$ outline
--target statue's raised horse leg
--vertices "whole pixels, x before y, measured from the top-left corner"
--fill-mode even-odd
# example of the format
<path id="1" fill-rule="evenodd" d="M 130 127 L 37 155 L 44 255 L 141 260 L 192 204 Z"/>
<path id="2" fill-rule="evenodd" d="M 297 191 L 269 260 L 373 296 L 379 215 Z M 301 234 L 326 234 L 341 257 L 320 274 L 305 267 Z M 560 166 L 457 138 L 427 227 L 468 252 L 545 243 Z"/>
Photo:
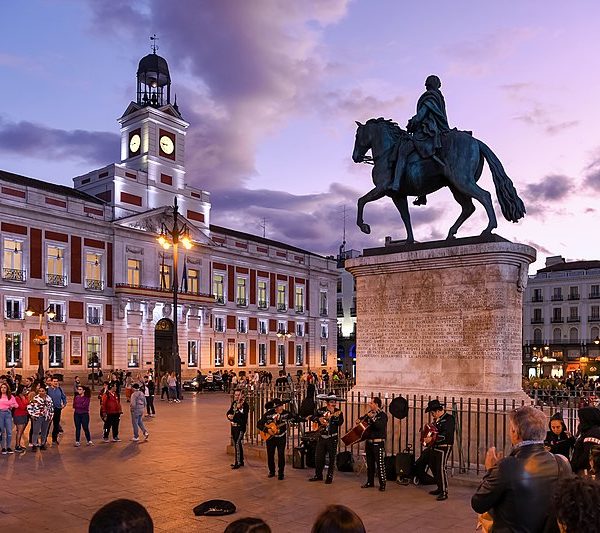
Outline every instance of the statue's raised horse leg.
<path id="1" fill-rule="evenodd" d="M 465 194 L 460 192 L 453 186 L 449 186 L 450 189 L 455 199 L 461 206 L 462 210 L 459 216 L 449 231 L 447 238 L 449 239 L 454 238 L 459 228 L 475 211 L 475 207 L 473 204 L 471 196 Z"/>
<path id="2" fill-rule="evenodd" d="M 386 195 L 386 189 L 384 188 L 375 187 L 375 188 L 368 192 L 363 196 L 358 199 L 357 204 L 357 224 L 363 233 L 370 234 L 370 225 L 365 223 L 364 224 L 363 216 L 364 208 L 365 204 L 370 202 L 375 201 L 380 199 Z"/>
<path id="3" fill-rule="evenodd" d="M 403 195 L 395 195 L 391 197 L 394 203 L 400 214 L 405 226 L 407 234 L 406 243 L 410 244 L 414 243 L 414 238 L 410 216 L 408 204 L 407 197 Z"/>

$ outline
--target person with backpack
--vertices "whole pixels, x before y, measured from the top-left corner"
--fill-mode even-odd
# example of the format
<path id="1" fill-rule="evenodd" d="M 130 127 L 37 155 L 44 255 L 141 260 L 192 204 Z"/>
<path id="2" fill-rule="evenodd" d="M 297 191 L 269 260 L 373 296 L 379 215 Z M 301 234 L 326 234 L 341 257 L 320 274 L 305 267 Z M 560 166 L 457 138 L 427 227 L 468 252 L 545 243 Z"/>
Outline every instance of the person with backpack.
<path id="1" fill-rule="evenodd" d="M 138 383 L 133 383 L 132 387 L 133 392 L 130 397 L 130 410 L 134 436 L 133 436 L 132 441 L 137 442 L 139 441 L 139 429 L 141 429 L 145 439 L 148 440 L 149 434 L 143 423 L 143 416 L 146 409 L 146 398 L 144 392 L 141 391 Z"/>
<path id="2" fill-rule="evenodd" d="M 103 442 L 109 442 L 109 433 L 112 429 L 112 442 L 118 442 L 122 439 L 118 438 L 120 417 L 122 413 L 122 409 L 119 399 L 115 393 L 112 383 L 108 383 L 106 392 L 103 394 L 102 399 L 101 416 L 104 422 L 103 433 Z"/>

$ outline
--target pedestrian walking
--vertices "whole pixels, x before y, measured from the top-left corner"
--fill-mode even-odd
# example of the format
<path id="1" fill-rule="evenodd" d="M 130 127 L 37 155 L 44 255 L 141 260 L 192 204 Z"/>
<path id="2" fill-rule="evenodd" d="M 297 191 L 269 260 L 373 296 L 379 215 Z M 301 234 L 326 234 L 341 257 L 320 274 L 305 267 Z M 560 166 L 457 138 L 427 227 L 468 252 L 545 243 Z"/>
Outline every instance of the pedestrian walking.
<path id="1" fill-rule="evenodd" d="M 109 432 L 112 431 L 112 442 L 119 442 L 119 429 L 120 417 L 122 413 L 122 409 L 119 399 L 115 393 L 113 385 L 109 383 L 107 386 L 107 390 L 102 397 L 102 405 L 101 416 L 104 422 L 103 433 L 103 442 L 109 442 Z"/>
<path id="2" fill-rule="evenodd" d="M 29 418 L 27 408 L 29 401 L 27 394 L 27 390 L 25 386 L 21 384 L 17 388 L 15 399 L 18 405 L 13 412 L 13 420 L 16 428 L 15 447 L 15 452 L 24 452 L 25 448 L 21 446 L 22 438 L 26 427 L 29 421 Z"/>
<path id="3" fill-rule="evenodd" d="M 155 415 L 154 399 L 155 391 L 155 384 L 150 375 L 146 375 L 144 378 L 144 393 L 146 400 L 147 417 L 154 417 Z"/>
<path id="4" fill-rule="evenodd" d="M 7 383 L 0 383 L 0 429 L 1 453 L 5 455 L 14 453 L 11 447 L 13 419 L 12 410 L 19 406 Z"/>
<path id="5" fill-rule="evenodd" d="M 141 430 L 146 441 L 150 436 L 143 423 L 143 415 L 146 408 L 146 398 L 144 392 L 141 391 L 138 384 L 134 382 L 133 387 L 133 392 L 130 399 L 130 407 L 133 430 L 134 435 L 132 441 L 137 442 L 139 441 L 139 430 Z"/>
<path id="6" fill-rule="evenodd" d="M 166 396 L 168 401 L 169 398 L 168 387 L 167 377 L 168 379 L 167 373 L 164 373 L 161 378 L 160 380 L 161 392 L 161 396 L 160 398 L 162 402 L 164 399 L 165 394 Z"/>
<path id="7" fill-rule="evenodd" d="M 89 388 L 79 385 L 76 391 L 76 394 L 73 401 L 75 432 L 75 447 L 79 447 L 80 443 L 81 429 L 83 429 L 87 442 L 88 447 L 89 446 L 93 445 L 89 428 L 91 392 Z"/>
<path id="8" fill-rule="evenodd" d="M 59 382 L 57 378 L 53 377 L 51 380 L 51 385 L 47 392 L 47 396 L 51 398 L 54 408 L 52 422 L 52 444 L 58 445 L 58 437 L 62 427 L 60 425 L 62 409 L 67 405 L 67 399 L 62 388 L 59 386 Z"/>
<path id="9" fill-rule="evenodd" d="M 130 371 L 126 373 L 125 382 L 125 391 L 126 401 L 130 403 L 130 399 L 133 392 L 133 379 Z"/>
<path id="10" fill-rule="evenodd" d="M 41 383 L 38 386 L 37 393 L 27 407 L 32 423 L 32 435 L 31 442 L 34 451 L 38 450 L 45 450 L 50 422 L 53 418 L 54 408 L 54 403 L 51 398 L 47 395 L 47 389 L 45 384 Z"/>
<path id="11" fill-rule="evenodd" d="M 179 402 L 177 395 L 177 380 L 174 372 L 171 372 L 167 378 L 168 394 L 168 398 L 169 402 L 176 401 L 174 402 Z"/>

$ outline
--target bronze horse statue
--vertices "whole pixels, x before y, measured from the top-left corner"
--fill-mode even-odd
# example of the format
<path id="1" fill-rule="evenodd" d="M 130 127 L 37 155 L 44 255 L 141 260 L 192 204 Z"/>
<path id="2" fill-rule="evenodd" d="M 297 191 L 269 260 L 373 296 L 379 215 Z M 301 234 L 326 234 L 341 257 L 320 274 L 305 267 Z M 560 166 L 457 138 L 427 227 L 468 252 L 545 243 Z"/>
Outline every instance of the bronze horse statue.
<path id="1" fill-rule="evenodd" d="M 372 178 L 375 187 L 358 200 L 357 224 L 364 233 L 370 233 L 370 226 L 363 221 L 364 204 L 389 196 L 399 211 L 407 232 L 407 243 L 414 242 L 407 197 L 426 195 L 447 186 L 463 210 L 450 229 L 447 238 L 454 238 L 459 228 L 475 211 L 473 198 L 484 206 L 489 222 L 482 235 L 490 234 L 498 226 L 490 193 L 476 184 L 482 173 L 484 159 L 488 162 L 502 213 L 507 220 L 515 222 L 524 217 L 526 210 L 510 179 L 506 174 L 501 163 L 490 148 L 467 132 L 451 130 L 442 134 L 442 145 L 439 153 L 445 165 L 441 165 L 432 159 L 421 159 L 415 151 L 409 156 L 405 172 L 397 192 L 391 189 L 395 166 L 395 157 L 400 143 L 412 141 L 409 133 L 390 120 L 379 118 L 369 120 L 364 124 L 358 123 L 352 158 L 355 163 L 373 162 Z M 365 156 L 370 148 L 372 157 Z"/>

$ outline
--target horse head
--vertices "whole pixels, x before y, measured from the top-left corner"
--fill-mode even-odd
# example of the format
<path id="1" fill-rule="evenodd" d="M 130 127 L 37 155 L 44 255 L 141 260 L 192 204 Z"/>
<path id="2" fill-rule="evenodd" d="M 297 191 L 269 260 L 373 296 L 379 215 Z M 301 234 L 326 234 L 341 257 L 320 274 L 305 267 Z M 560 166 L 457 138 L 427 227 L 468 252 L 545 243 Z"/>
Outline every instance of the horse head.
<path id="1" fill-rule="evenodd" d="M 357 128 L 356 135 L 352 158 L 355 163 L 359 163 L 365 161 L 365 154 L 369 149 L 373 149 L 376 144 L 385 149 L 396 143 L 399 138 L 408 134 L 403 130 L 392 120 L 380 117 L 369 119 L 364 125 L 356 120 Z"/>
<path id="2" fill-rule="evenodd" d="M 371 148 L 371 145 L 366 125 L 362 124 L 358 121 L 355 121 L 357 125 L 357 129 L 356 133 L 354 146 L 353 151 L 352 158 L 355 163 L 359 163 L 364 161 L 366 152 Z"/>

